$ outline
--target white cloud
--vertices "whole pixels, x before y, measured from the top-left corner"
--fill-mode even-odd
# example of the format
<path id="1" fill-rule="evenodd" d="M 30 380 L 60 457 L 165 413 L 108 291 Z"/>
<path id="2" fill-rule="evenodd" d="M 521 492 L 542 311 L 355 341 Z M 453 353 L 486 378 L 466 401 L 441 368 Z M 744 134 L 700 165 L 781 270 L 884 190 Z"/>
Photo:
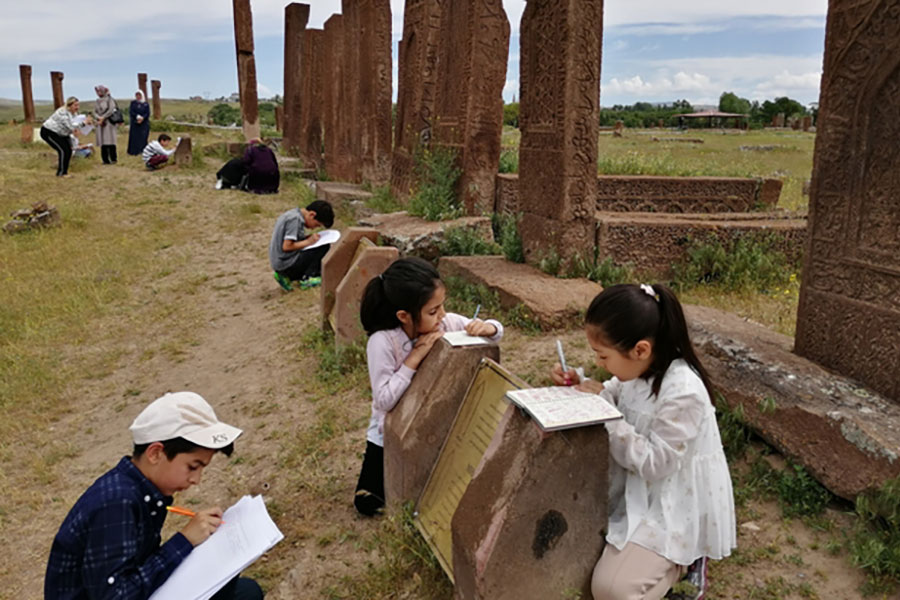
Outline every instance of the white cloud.
<path id="1" fill-rule="evenodd" d="M 271 88 L 260 82 L 257 82 L 257 93 L 259 98 L 271 98 L 275 95 Z"/>
<path id="2" fill-rule="evenodd" d="M 612 78 L 607 85 L 601 87 L 601 95 L 606 93 L 623 94 L 634 96 L 643 96 L 649 99 L 657 99 L 663 96 L 671 96 L 675 94 L 697 93 L 706 94 L 714 92 L 717 86 L 707 75 L 695 72 L 691 73 L 680 71 L 670 77 L 662 73 L 650 80 L 646 80 L 639 75 L 624 79 Z"/>
<path id="3" fill-rule="evenodd" d="M 505 99 L 514 95 L 518 96 L 519 92 L 519 81 L 516 79 L 507 79 L 504 86 L 502 94 Z"/>

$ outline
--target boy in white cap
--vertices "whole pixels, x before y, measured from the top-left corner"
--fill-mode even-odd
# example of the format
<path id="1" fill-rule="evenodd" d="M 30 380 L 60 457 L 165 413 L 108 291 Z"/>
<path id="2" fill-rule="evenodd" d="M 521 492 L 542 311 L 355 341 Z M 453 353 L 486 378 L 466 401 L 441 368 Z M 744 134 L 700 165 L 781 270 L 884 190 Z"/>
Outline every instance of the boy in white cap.
<path id="1" fill-rule="evenodd" d="M 123 457 L 116 466 L 95 481 L 73 506 L 53 540 L 45 580 L 45 599 L 146 599 L 164 582 L 193 548 L 207 539 L 221 523 L 222 511 L 217 507 L 197 511 L 184 528 L 162 544 L 160 534 L 173 494 L 200 482 L 202 472 L 217 451 L 230 456 L 241 430 L 218 420 L 211 406 L 200 395 L 190 392 L 166 393 L 149 405 L 139 414 L 130 427 L 134 443 L 133 455 Z M 258 600 L 264 595 L 253 579 L 235 578 L 211 598 L 218 600 Z"/>

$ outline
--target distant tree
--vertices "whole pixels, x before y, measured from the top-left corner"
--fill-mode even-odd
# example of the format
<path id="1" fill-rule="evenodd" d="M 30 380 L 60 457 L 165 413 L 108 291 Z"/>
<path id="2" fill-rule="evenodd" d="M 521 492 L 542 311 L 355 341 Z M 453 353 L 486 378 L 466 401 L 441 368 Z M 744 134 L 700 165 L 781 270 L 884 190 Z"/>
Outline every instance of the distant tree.
<path id="1" fill-rule="evenodd" d="M 725 92 L 720 96 L 719 107 L 719 111 L 723 112 L 745 114 L 749 114 L 751 111 L 751 102 L 747 99 L 739 97 L 732 92 Z"/>
<path id="2" fill-rule="evenodd" d="M 268 102 L 263 102 L 258 104 L 258 112 L 260 123 L 273 128 L 276 126 L 275 113 L 275 104 Z"/>
<path id="3" fill-rule="evenodd" d="M 519 124 L 519 103 L 513 102 L 504 105 L 503 123 L 505 125 L 518 128 Z"/>
<path id="4" fill-rule="evenodd" d="M 208 112 L 208 116 L 214 124 L 225 126 L 240 122 L 241 118 L 239 109 L 224 103 L 220 103 L 213 106 Z"/>
<path id="5" fill-rule="evenodd" d="M 786 97 L 780 97 L 771 102 L 767 100 L 763 102 L 760 108 L 760 115 L 764 123 L 769 123 L 775 115 L 782 113 L 788 118 L 802 116 L 807 114 L 806 108 L 797 101 Z"/>

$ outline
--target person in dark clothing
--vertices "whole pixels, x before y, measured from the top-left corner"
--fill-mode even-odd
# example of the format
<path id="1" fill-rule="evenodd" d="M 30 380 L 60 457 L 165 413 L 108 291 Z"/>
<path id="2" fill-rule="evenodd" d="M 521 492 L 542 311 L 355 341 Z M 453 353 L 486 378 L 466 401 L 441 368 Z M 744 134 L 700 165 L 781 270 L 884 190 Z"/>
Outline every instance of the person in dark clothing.
<path id="1" fill-rule="evenodd" d="M 245 189 L 247 181 L 247 168 L 244 162 L 243 158 L 231 158 L 216 174 L 217 180 L 216 189 Z"/>
<path id="2" fill-rule="evenodd" d="M 243 156 L 243 162 L 247 170 L 247 180 L 246 191 L 262 194 L 277 193 L 280 181 L 277 159 L 273 151 L 258 139 L 251 141 Z"/>
<path id="3" fill-rule="evenodd" d="M 138 90 L 135 94 L 135 99 L 131 102 L 129 110 L 129 137 L 127 153 L 130 155 L 141 155 L 149 140 L 150 122 L 150 108 L 143 95 L 142 91 Z"/>

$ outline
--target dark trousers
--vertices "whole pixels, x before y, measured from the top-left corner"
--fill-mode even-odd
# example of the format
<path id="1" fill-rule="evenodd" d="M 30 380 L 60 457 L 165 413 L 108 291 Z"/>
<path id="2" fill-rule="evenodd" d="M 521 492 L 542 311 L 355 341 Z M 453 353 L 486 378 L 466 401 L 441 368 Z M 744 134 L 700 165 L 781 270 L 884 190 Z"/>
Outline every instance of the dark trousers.
<path id="1" fill-rule="evenodd" d="M 297 281 L 311 277 L 317 277 L 321 276 L 321 266 L 322 260 L 330 247 L 330 243 L 310 250 L 300 250 L 298 259 L 292 266 L 278 272 L 292 281 Z"/>
<path id="2" fill-rule="evenodd" d="M 240 577 L 235 577 L 215 594 L 209 600 L 262 600 L 264 595 L 259 585 L 252 579 Z"/>
<path id="3" fill-rule="evenodd" d="M 58 153 L 58 163 L 57 176 L 67 175 L 68 170 L 72 153 L 72 146 L 69 136 L 62 136 L 42 126 L 40 132 L 41 138 L 51 146 Z"/>
<path id="4" fill-rule="evenodd" d="M 117 149 L 116 145 L 101 145 L 101 156 L 103 164 L 109 164 L 117 162 Z"/>
<path id="5" fill-rule="evenodd" d="M 385 504 L 383 457 L 383 448 L 367 440 L 366 449 L 354 499 L 354 504 L 358 512 L 367 516 L 373 516 L 379 512 Z"/>

